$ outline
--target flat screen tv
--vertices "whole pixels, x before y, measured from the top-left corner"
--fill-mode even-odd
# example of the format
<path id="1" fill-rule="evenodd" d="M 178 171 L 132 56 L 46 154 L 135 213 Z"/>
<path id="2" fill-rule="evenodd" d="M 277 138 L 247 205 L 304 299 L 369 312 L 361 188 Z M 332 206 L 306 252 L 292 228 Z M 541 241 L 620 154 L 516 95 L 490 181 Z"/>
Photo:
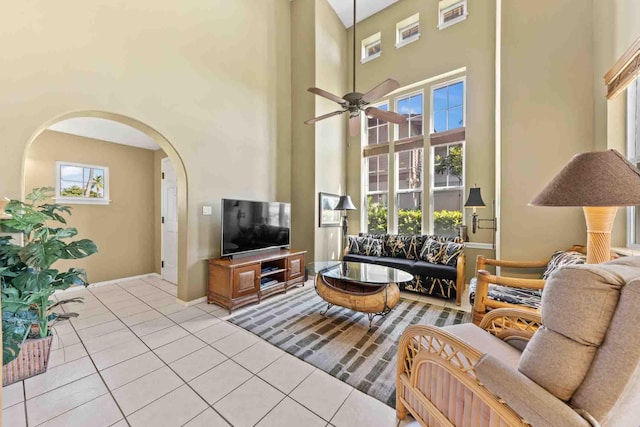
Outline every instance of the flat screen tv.
<path id="1" fill-rule="evenodd" d="M 229 256 L 256 251 L 290 246 L 290 236 L 291 208 L 289 203 L 251 201 L 232 199 L 222 199 L 222 256 Z"/>

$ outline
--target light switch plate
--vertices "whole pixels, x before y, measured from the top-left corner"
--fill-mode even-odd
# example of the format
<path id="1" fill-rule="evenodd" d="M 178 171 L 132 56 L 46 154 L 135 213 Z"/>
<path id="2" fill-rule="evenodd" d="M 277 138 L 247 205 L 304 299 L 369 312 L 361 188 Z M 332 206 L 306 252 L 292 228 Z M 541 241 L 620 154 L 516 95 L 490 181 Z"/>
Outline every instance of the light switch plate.
<path id="1" fill-rule="evenodd" d="M 204 216 L 208 216 L 212 215 L 212 207 L 210 206 L 203 206 L 202 209 L 202 215 Z"/>

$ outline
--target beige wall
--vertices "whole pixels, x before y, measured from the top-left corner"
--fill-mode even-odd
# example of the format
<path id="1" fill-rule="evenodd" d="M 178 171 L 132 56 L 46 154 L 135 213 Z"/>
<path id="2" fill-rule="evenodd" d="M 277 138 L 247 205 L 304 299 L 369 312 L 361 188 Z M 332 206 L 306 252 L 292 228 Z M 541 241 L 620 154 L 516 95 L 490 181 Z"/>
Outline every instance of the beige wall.
<path id="1" fill-rule="evenodd" d="M 340 95 L 345 93 L 346 73 L 345 59 L 346 51 L 346 30 L 326 0 L 295 0 L 291 3 L 292 55 L 292 81 L 291 85 L 292 105 L 291 123 L 292 127 L 291 168 L 292 232 L 292 247 L 308 250 L 308 261 L 340 258 L 340 228 L 319 228 L 318 223 L 318 192 L 343 194 L 345 186 L 345 166 L 346 122 L 344 117 L 336 117 L 319 122 L 312 126 L 304 124 L 304 120 L 338 109 L 336 104 L 313 95 L 306 90 L 311 87 L 318 87 Z"/>
<path id="2" fill-rule="evenodd" d="M 316 86 L 340 96 L 348 92 L 346 83 L 347 77 L 346 69 L 347 49 L 346 29 L 326 0 L 316 0 L 316 11 L 315 44 L 316 48 L 315 63 Z M 315 193 L 326 192 L 340 195 L 345 193 L 345 161 L 347 114 L 340 115 L 315 123 Z M 332 260 L 339 259 L 341 255 L 341 227 L 319 227 L 319 198 L 315 197 L 315 260 Z M 315 116 L 338 110 L 339 106 L 333 102 L 307 92 L 307 96 L 313 97 L 315 102 Z"/>
<path id="3" fill-rule="evenodd" d="M 25 184 L 27 189 L 39 187 L 56 187 L 56 161 L 104 166 L 109 168 L 109 192 L 111 201 L 110 205 L 72 205 L 72 214 L 68 221 L 68 226 L 78 228 L 78 237 L 94 240 L 100 252 L 85 259 L 78 260 L 60 261 L 56 266 L 60 268 L 78 267 L 86 270 L 91 283 L 150 273 L 154 271 L 154 225 L 152 219 L 155 201 L 154 182 L 154 151 L 137 148 L 46 130 L 33 143 L 28 152 L 25 164 Z"/>
<path id="4" fill-rule="evenodd" d="M 276 198 L 278 188 L 287 193 L 287 163 L 276 158 L 278 152 L 286 152 L 290 137 L 288 71 L 290 67 L 290 2 L 286 0 L 196 0 L 185 2 L 162 0 L 139 0 L 134 4 L 90 2 L 71 0 L 61 9 L 58 4 L 28 0 L 7 5 L 0 18 L 0 38 L 14 41 L 3 48 L 3 72 L 10 77 L 0 81 L 0 109 L 2 156 L 6 160 L 0 172 L 0 194 L 15 198 L 21 196 L 21 171 L 23 155 L 30 138 L 45 124 L 66 113 L 87 110 L 109 111 L 139 120 L 163 135 L 176 148 L 172 160 L 182 160 L 186 169 L 188 194 L 181 201 L 181 208 L 186 214 L 180 239 L 182 247 L 178 297 L 184 301 L 204 296 L 207 282 L 207 258 L 219 255 L 220 198 L 231 197 L 268 200 Z M 214 206 L 214 216 L 200 216 L 200 207 L 206 203 Z"/>
<path id="5" fill-rule="evenodd" d="M 502 1 L 502 62 L 501 69 L 502 191 L 501 245 L 503 259 L 542 259 L 549 256 L 555 250 L 586 242 L 586 228 L 581 208 L 553 208 L 533 207 L 527 205 L 575 154 L 594 149 L 593 37 L 593 11 L 591 3 L 580 0 L 543 0 L 532 2 Z"/>

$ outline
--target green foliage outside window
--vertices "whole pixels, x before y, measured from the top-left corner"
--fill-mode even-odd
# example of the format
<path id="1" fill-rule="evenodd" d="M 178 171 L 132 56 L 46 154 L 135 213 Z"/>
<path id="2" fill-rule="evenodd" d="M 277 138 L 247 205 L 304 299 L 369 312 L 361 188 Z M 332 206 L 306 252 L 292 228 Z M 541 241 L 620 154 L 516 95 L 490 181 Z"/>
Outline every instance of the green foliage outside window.
<path id="1" fill-rule="evenodd" d="M 434 212 L 434 234 L 441 236 L 453 236 L 457 234 L 455 227 L 462 224 L 462 212 L 456 211 L 441 210 Z"/>
<path id="2" fill-rule="evenodd" d="M 441 210 L 434 212 L 434 234 L 442 236 L 452 236 L 458 234 L 455 227 L 462 224 L 462 212 L 456 211 Z M 398 234 L 407 235 L 421 235 L 422 214 L 421 210 L 398 209 Z M 368 232 L 374 234 L 387 233 L 387 228 L 388 208 L 380 203 L 372 203 L 370 199 L 367 205 Z"/>

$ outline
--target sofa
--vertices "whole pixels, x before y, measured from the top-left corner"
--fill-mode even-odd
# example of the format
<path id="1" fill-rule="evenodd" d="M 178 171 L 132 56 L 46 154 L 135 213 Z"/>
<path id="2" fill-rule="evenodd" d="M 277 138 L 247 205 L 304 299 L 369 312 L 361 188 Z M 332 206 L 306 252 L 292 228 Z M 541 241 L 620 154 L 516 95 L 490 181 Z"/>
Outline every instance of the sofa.
<path id="1" fill-rule="evenodd" d="M 413 325 L 405 330 L 399 343 L 397 372 L 396 411 L 401 420 L 410 412 L 422 426 L 481 426 L 636 427 L 640 418 L 640 274 L 640 257 L 627 257 L 602 264 L 568 265 L 554 272 L 547 281 L 542 298 L 541 313 L 511 308 L 499 308 L 487 313 L 479 326 L 468 323 L 440 328 L 428 325 Z"/>
<path id="2" fill-rule="evenodd" d="M 464 244 L 459 237 L 449 237 L 429 235 L 408 236 L 389 234 L 369 234 L 361 233 L 357 236 L 348 236 L 348 243 L 343 260 L 347 261 L 368 263 L 401 269 L 414 275 L 414 279 L 410 282 L 398 284 L 400 289 L 450 299 L 455 298 L 458 306 L 465 287 L 465 265 Z"/>

